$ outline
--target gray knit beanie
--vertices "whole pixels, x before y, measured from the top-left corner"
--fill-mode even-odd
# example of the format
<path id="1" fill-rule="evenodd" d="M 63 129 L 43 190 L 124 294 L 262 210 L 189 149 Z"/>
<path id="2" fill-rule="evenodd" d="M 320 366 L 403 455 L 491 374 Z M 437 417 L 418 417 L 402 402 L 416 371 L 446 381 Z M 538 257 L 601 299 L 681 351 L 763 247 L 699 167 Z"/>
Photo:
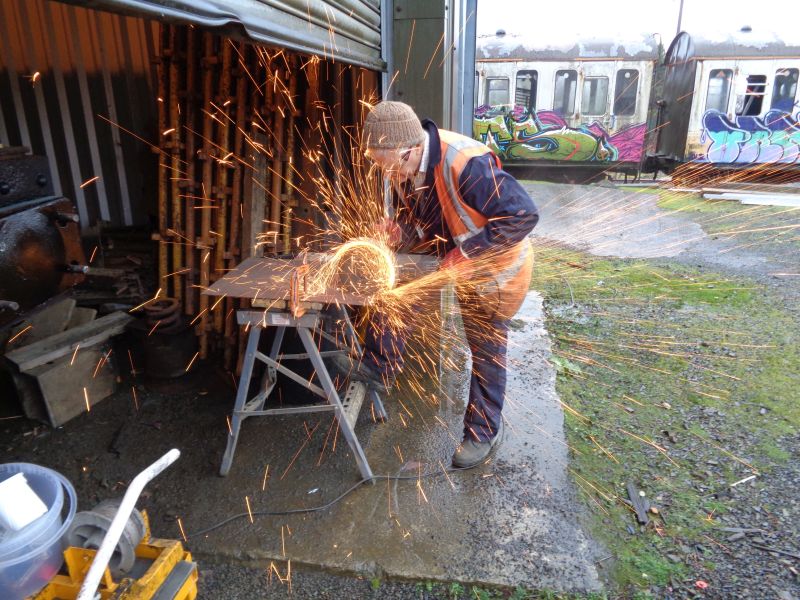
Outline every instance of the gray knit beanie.
<path id="1" fill-rule="evenodd" d="M 373 107 L 365 119 L 363 130 L 363 143 L 366 148 L 375 149 L 387 149 L 408 148 L 416 146 L 424 141 L 424 132 L 419 119 L 411 106 L 401 102 L 393 101 L 382 101 Z"/>

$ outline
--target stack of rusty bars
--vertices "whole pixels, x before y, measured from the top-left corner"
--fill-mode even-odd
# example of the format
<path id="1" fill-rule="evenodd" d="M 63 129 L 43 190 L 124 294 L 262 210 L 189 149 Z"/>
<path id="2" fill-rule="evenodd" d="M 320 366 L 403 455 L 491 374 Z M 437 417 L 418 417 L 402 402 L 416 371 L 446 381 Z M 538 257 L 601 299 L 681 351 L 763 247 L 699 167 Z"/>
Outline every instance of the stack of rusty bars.
<path id="1" fill-rule="evenodd" d="M 322 119 L 331 118 L 337 132 L 357 122 L 363 110 L 359 100 L 376 95 L 378 74 L 322 58 L 302 55 L 284 49 L 259 46 L 214 34 L 197 27 L 165 24 L 161 26 L 159 57 L 155 60 L 158 79 L 159 170 L 158 175 L 158 268 L 160 295 L 179 299 L 184 314 L 193 321 L 200 343 L 200 358 L 222 351 L 227 369 L 233 369 L 244 342 L 233 313 L 248 301 L 228 297 L 212 298 L 200 293 L 247 257 L 258 255 L 282 255 L 298 249 L 302 239 L 317 239 L 324 218 L 308 199 L 314 197 L 309 150 L 329 145 L 316 126 Z M 338 155 L 330 159 L 341 164 L 345 159 Z M 343 148 L 348 140 L 339 140 L 335 147 Z"/>

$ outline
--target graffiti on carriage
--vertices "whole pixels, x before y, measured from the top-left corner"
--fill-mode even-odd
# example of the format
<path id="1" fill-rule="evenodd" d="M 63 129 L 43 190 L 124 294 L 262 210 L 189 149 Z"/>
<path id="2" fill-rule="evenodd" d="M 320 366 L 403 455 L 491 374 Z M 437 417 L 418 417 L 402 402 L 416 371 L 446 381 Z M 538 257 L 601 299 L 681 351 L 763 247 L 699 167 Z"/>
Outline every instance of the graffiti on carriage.
<path id="1" fill-rule="evenodd" d="M 575 128 L 570 126 L 557 112 L 547 110 L 535 111 L 518 105 L 506 113 L 502 108 L 483 105 L 475 109 L 473 125 L 473 137 L 487 144 L 501 159 L 619 162 L 638 162 L 641 158 L 646 128 L 645 123 L 631 125 L 612 134 L 597 121 Z"/>
<path id="2" fill-rule="evenodd" d="M 700 162 L 727 163 L 800 163 L 800 127 L 798 123 L 800 112 L 794 117 L 780 110 L 771 110 L 762 117 L 756 116 L 738 116 L 732 120 L 726 114 L 716 110 L 708 110 L 703 117 L 703 128 L 700 140 L 703 148 L 693 159 Z"/>

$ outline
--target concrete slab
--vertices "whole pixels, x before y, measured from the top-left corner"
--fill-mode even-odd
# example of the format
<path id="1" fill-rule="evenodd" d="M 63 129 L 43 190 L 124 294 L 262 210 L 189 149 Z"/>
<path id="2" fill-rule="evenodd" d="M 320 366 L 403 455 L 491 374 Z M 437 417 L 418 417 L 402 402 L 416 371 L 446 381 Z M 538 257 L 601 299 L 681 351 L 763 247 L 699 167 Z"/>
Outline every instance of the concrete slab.
<path id="1" fill-rule="evenodd" d="M 677 215 L 659 209 L 657 205 L 658 195 L 646 192 L 631 191 L 612 187 L 540 183 L 526 183 L 525 187 L 534 199 L 541 214 L 540 222 L 533 231 L 536 238 L 554 241 L 572 246 L 595 255 L 628 258 L 648 258 L 676 256 L 692 245 L 706 238 L 701 226 Z"/>
<path id="2" fill-rule="evenodd" d="M 569 591 L 597 590 L 600 586 L 593 562 L 593 550 L 578 522 L 578 506 L 566 475 L 567 451 L 562 430 L 562 414 L 555 395 L 553 369 L 545 362 L 550 346 L 542 325 L 541 298 L 531 293 L 520 314 L 521 327 L 510 334 L 507 436 L 492 464 L 472 471 L 442 475 L 460 435 L 466 389 L 461 380 L 456 387 L 456 403 L 424 401 L 410 395 L 387 400 L 390 423 L 377 425 L 363 418 L 356 429 L 375 473 L 409 478 L 405 481 L 383 478 L 374 485 L 365 484 L 326 510 L 308 514 L 246 518 L 191 541 L 193 551 L 214 556 L 253 560 L 289 560 L 330 569 L 421 580 L 456 580 L 486 584 Z M 331 454 L 330 417 L 306 421 L 298 417 L 246 421 L 233 468 L 227 479 L 202 478 L 202 493 L 188 496 L 180 516 L 189 535 L 246 508 L 245 495 L 253 511 L 326 505 L 356 481 L 357 471 L 346 446 L 338 439 L 336 452 Z M 270 468 L 265 492 L 261 490 L 267 463 Z M 426 472 L 439 472 L 437 477 L 419 477 Z"/>

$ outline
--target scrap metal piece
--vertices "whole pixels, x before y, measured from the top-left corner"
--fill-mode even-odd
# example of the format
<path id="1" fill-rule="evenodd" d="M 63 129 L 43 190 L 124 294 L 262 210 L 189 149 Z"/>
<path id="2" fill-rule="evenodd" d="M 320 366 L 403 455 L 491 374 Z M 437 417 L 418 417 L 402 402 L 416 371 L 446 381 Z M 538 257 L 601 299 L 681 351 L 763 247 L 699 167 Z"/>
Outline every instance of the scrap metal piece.
<path id="1" fill-rule="evenodd" d="M 67 541 L 69 546 L 83 548 L 98 549 L 109 529 L 112 521 L 120 507 L 121 499 L 111 499 L 101 502 L 89 511 L 82 511 L 77 513 L 67 533 Z M 135 562 L 135 549 L 144 538 L 146 531 L 144 520 L 140 512 L 134 508 L 124 527 L 122 535 L 117 544 L 108 565 L 113 577 L 118 578 L 131 570 Z"/>

